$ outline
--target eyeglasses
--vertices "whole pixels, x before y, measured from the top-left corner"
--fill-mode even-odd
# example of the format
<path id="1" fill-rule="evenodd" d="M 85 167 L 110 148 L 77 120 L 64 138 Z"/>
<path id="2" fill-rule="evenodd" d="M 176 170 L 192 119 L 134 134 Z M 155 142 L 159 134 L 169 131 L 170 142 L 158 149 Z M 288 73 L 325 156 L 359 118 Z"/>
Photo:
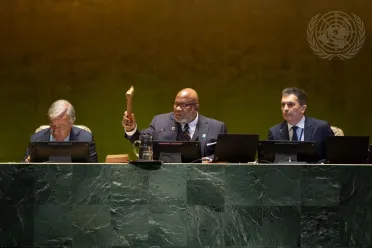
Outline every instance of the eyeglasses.
<path id="1" fill-rule="evenodd" d="M 195 105 L 199 103 L 179 103 L 175 102 L 174 101 L 173 106 L 175 110 L 178 106 L 179 107 L 182 109 L 185 109 L 189 106 Z"/>

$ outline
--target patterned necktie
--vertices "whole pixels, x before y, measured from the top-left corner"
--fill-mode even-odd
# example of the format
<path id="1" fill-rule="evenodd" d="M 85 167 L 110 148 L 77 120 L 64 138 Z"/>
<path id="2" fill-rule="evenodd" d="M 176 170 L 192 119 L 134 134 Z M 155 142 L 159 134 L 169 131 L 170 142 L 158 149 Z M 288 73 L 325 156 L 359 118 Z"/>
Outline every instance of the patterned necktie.
<path id="1" fill-rule="evenodd" d="M 297 131 L 298 127 L 296 126 L 292 126 L 293 133 L 292 140 L 293 141 L 298 141 Z"/>
<path id="2" fill-rule="evenodd" d="M 190 128 L 188 124 L 185 124 L 183 128 L 183 131 L 184 135 L 189 142 L 191 139 L 190 132 Z"/>

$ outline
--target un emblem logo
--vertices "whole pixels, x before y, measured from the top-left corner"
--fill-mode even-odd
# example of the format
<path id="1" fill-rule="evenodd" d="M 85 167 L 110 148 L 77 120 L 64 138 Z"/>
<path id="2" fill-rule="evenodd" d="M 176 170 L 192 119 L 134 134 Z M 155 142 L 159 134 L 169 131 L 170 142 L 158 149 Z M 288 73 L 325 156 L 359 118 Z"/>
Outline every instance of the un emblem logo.
<path id="1" fill-rule="evenodd" d="M 320 14 L 313 16 L 308 25 L 307 32 L 307 39 L 312 50 L 321 58 L 330 60 L 336 57 L 337 58 L 342 60 L 349 59 L 355 56 L 362 47 L 366 37 L 364 25 L 362 20 L 354 14 L 348 15 L 345 13 L 338 11 L 332 11 L 320 16 Z"/>

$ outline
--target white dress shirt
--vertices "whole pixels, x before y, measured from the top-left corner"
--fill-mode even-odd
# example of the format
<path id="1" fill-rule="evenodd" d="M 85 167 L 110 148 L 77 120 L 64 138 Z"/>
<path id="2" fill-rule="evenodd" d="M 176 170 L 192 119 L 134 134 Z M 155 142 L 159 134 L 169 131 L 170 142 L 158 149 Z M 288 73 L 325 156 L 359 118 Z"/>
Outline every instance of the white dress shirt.
<path id="1" fill-rule="evenodd" d="M 68 135 L 64 140 L 64 142 L 69 142 L 70 140 L 70 135 Z M 51 135 L 50 134 L 50 139 L 48 140 L 52 141 L 56 141 L 54 137 Z"/>
<path id="2" fill-rule="evenodd" d="M 129 137 L 133 136 L 136 132 L 137 130 L 137 123 L 135 127 L 132 131 L 129 132 L 125 131 L 125 128 L 124 130 Z"/>
<path id="3" fill-rule="evenodd" d="M 295 126 L 297 126 L 297 136 L 299 140 L 300 141 L 304 141 L 304 132 L 305 120 L 305 116 L 303 116 L 303 117 L 296 125 L 292 125 L 288 123 L 289 139 L 292 140 L 293 135 L 293 131 L 292 127 Z"/>
<path id="4" fill-rule="evenodd" d="M 189 133 L 192 140 L 192 138 L 195 132 L 197 123 L 198 123 L 198 112 L 197 115 L 195 119 L 189 123 L 188 122 L 189 128 Z M 183 129 L 185 125 L 186 124 L 181 124 L 181 125 L 182 131 Z"/>

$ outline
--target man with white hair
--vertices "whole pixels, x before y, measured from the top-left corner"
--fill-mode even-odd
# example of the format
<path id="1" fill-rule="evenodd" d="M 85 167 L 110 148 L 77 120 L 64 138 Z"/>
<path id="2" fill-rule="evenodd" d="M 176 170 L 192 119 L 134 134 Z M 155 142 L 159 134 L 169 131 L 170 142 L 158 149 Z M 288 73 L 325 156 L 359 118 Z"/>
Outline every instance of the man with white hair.
<path id="1" fill-rule="evenodd" d="M 36 133 L 31 136 L 31 142 L 43 141 L 47 141 L 66 142 L 73 141 L 90 142 L 90 154 L 91 162 L 98 162 L 98 158 L 95 144 L 93 135 L 89 132 L 83 129 L 74 126 L 75 116 L 75 112 L 74 108 L 71 103 L 66 100 L 57 100 L 49 107 L 48 114 L 50 127 L 40 131 Z M 30 160 L 29 154 L 27 151 L 26 159 L 25 159 L 28 163 Z"/>

